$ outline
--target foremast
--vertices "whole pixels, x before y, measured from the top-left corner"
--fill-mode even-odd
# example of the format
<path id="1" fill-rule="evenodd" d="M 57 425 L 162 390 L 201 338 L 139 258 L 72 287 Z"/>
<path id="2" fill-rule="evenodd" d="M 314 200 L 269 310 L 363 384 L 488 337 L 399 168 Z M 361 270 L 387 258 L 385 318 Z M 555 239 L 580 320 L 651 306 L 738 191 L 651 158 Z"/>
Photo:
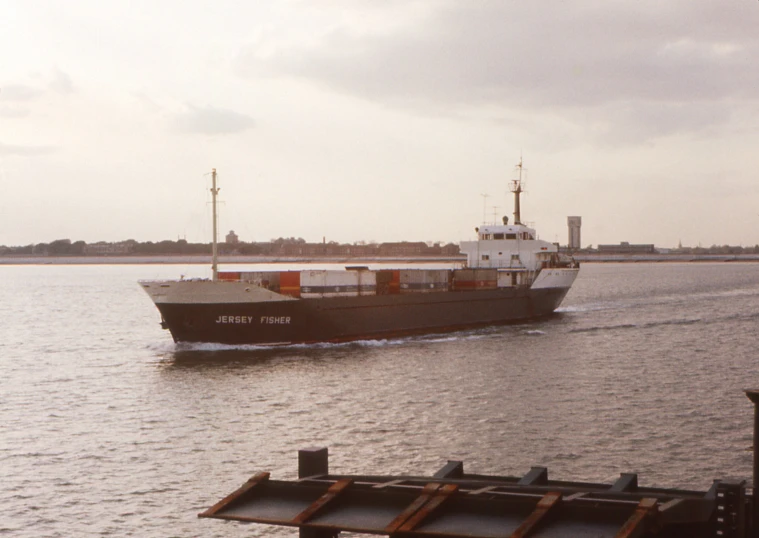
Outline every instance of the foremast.
<path id="1" fill-rule="evenodd" d="M 210 189 L 212 196 L 212 235 L 213 233 L 212 242 L 212 281 L 218 281 L 218 251 L 217 228 L 217 197 L 219 190 L 216 184 L 217 173 L 215 167 L 212 170 L 212 188 Z"/>

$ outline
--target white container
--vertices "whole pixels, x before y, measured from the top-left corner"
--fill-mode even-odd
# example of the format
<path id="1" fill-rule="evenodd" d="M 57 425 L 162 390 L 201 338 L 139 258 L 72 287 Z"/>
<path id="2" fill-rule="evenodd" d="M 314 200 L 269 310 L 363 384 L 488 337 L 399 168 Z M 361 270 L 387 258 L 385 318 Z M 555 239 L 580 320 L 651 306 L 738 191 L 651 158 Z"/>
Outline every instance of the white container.
<path id="1" fill-rule="evenodd" d="M 410 270 L 400 270 L 400 292 L 404 294 L 409 293 L 420 293 L 443 292 L 448 291 L 450 270 L 436 270 L 410 269 Z"/>
<path id="2" fill-rule="evenodd" d="M 314 270 L 310 271 L 301 271 L 301 298 L 338 297 L 349 297 L 361 295 L 376 295 L 376 273 L 372 271 L 357 271 L 353 270 L 345 271 Z"/>

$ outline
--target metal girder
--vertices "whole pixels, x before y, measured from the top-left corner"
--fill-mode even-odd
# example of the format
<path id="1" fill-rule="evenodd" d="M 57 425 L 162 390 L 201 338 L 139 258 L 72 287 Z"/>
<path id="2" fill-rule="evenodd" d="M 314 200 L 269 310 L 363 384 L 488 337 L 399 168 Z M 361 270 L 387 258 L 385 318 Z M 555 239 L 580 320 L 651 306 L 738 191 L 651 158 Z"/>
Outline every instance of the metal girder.
<path id="1" fill-rule="evenodd" d="M 259 473 L 199 516 L 298 527 L 303 538 L 333 537 L 341 531 L 389 536 L 396 538 L 446 537 L 451 538 L 534 538 L 564 536 L 578 536 L 600 538 L 640 538 L 652 536 L 669 536 L 747 538 L 748 517 L 752 498 L 746 495 L 746 482 L 717 482 L 706 492 L 640 487 L 634 473 L 623 473 L 613 484 L 549 481 L 546 467 L 535 467 L 523 477 L 464 475 L 462 462 L 449 462 L 432 477 L 394 476 L 341 476 L 327 474 L 326 451 L 309 450 L 301 468 L 307 476 L 291 482 L 270 480 L 268 473 Z"/>

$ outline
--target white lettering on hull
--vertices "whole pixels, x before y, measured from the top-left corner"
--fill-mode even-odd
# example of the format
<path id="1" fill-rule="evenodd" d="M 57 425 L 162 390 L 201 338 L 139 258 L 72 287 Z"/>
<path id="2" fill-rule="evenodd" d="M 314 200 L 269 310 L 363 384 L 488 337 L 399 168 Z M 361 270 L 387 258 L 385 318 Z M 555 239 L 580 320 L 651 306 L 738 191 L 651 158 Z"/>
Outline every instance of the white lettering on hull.
<path id="1" fill-rule="evenodd" d="M 286 316 L 263 316 L 259 319 L 261 324 L 290 324 L 291 318 Z"/>
<path id="2" fill-rule="evenodd" d="M 220 315 L 214 322 L 218 324 L 250 324 L 254 323 L 254 316 L 236 316 Z M 287 316 L 262 316 L 259 321 L 260 324 L 272 325 L 277 324 L 291 324 L 291 317 Z"/>

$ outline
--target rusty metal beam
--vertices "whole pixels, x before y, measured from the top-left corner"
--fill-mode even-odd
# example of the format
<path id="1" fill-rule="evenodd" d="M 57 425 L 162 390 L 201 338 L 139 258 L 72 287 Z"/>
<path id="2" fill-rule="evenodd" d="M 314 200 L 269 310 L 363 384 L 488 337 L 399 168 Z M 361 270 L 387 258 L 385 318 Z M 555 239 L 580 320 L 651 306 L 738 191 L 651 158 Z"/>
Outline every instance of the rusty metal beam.
<path id="1" fill-rule="evenodd" d="M 308 507 L 296 516 L 292 521 L 292 523 L 300 525 L 305 523 L 336 498 L 354 481 L 348 478 L 339 480 L 331 486 L 329 488 L 325 494 L 315 501 Z"/>
<path id="2" fill-rule="evenodd" d="M 416 527 L 436 510 L 454 493 L 458 490 L 458 486 L 454 484 L 447 484 L 437 490 L 427 502 L 408 520 L 400 527 L 399 532 L 407 532 L 411 531 Z"/>
<path id="3" fill-rule="evenodd" d="M 427 504 L 432 497 L 440 488 L 442 484 L 436 483 L 428 483 L 424 488 L 419 496 L 401 513 L 392 520 L 384 529 L 388 534 L 393 534 L 407 521 L 418 512 L 420 508 Z"/>
<path id="4" fill-rule="evenodd" d="M 198 517 L 212 517 L 220 511 L 224 509 L 254 488 L 263 482 L 268 481 L 270 474 L 269 472 L 260 472 L 253 476 L 242 486 L 218 502 L 214 505 L 198 515 Z"/>
<path id="5" fill-rule="evenodd" d="M 526 538 L 533 534 L 539 524 L 545 520 L 551 510 L 555 507 L 559 505 L 562 497 L 561 493 L 556 492 L 552 492 L 545 495 L 537 504 L 536 508 L 528 517 L 510 536 L 510 538 Z"/>
<path id="6" fill-rule="evenodd" d="M 658 513 L 657 499 L 653 498 L 643 498 L 639 503 L 634 513 L 623 525 L 615 538 L 636 538 L 642 535 L 647 530 L 650 520 Z"/>

